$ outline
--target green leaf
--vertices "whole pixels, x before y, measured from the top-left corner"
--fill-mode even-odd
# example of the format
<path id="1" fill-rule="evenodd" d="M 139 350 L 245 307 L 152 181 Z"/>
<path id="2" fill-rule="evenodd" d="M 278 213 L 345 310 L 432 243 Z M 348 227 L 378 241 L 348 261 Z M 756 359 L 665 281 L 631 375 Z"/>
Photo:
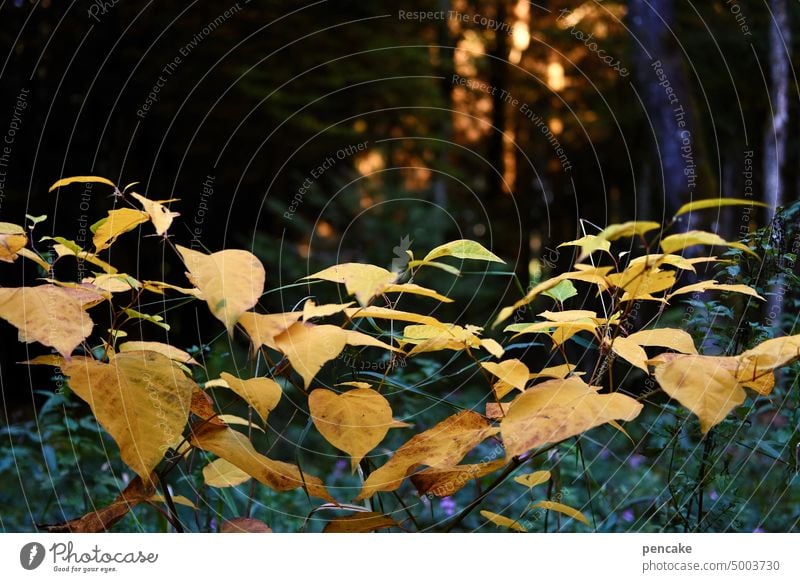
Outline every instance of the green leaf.
<path id="1" fill-rule="evenodd" d="M 578 292 L 571 280 L 563 280 L 555 286 L 543 292 L 543 294 L 563 304 L 563 302 L 572 297 L 578 295 Z"/>

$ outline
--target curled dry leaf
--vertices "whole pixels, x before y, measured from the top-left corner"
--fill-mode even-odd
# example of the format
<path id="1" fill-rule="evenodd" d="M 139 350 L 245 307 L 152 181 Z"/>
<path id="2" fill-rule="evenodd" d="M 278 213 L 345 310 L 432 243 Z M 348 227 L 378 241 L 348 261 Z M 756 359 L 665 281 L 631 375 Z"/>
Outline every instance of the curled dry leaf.
<path id="1" fill-rule="evenodd" d="M 295 465 L 272 459 L 258 453 L 246 436 L 229 428 L 209 425 L 192 426 L 191 445 L 214 454 L 224 459 L 253 477 L 258 481 L 276 491 L 288 491 L 302 487 L 312 496 L 336 503 L 327 491 L 319 478 L 302 471 Z"/>

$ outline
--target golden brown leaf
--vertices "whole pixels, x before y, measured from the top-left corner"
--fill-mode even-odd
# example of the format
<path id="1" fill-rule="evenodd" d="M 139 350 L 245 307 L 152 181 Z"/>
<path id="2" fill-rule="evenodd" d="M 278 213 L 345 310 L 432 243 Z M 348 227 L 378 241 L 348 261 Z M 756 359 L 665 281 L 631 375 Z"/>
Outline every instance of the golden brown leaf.
<path id="1" fill-rule="evenodd" d="M 122 460 L 143 479 L 147 479 L 166 451 L 182 433 L 188 418 L 193 390 L 198 386 L 181 371 L 176 363 L 160 353 L 149 351 L 119 353 L 107 364 L 90 358 L 76 357 L 65 363 L 62 370 L 69 378 L 69 386 L 81 399 L 88 403 L 98 421 L 119 445 Z"/>
<path id="2" fill-rule="evenodd" d="M 26 246 L 27 242 L 27 236 L 24 228 L 15 224 L 4 222 L 0 222 L 0 261 L 7 262 L 13 262 L 18 252 Z"/>
<path id="3" fill-rule="evenodd" d="M 389 461 L 368 476 L 357 499 L 365 499 L 380 491 L 394 491 L 399 487 L 404 479 L 419 465 L 441 468 L 453 467 L 471 450 L 482 441 L 497 432 L 482 416 L 471 411 L 463 411 L 444 420 L 428 430 L 416 435 L 399 448 Z"/>
<path id="4" fill-rule="evenodd" d="M 98 510 L 90 512 L 79 518 L 60 524 L 38 526 L 43 530 L 53 533 L 99 533 L 107 531 L 137 505 L 148 500 L 156 491 L 151 479 L 147 479 L 146 485 L 139 477 L 135 477 L 111 504 Z"/>
<path id="5" fill-rule="evenodd" d="M 274 339 L 275 345 L 289 360 L 292 366 L 303 379 L 306 389 L 325 363 L 337 357 L 347 344 L 348 337 L 344 330 L 336 326 L 330 325 L 316 325 L 299 322 L 294 324 Z"/>
<path id="6" fill-rule="evenodd" d="M 320 479 L 300 470 L 296 465 L 271 459 L 257 452 L 247 437 L 243 434 L 226 427 L 203 425 L 192 429 L 191 445 L 214 454 L 224 459 L 253 477 L 258 481 L 276 491 L 288 491 L 302 487 L 311 495 L 335 503 L 325 488 Z"/>
<path id="7" fill-rule="evenodd" d="M 246 517 L 238 517 L 223 521 L 218 533 L 272 533 L 272 529 L 267 524 L 260 520 Z"/>
<path id="8" fill-rule="evenodd" d="M 302 312 L 295 312 L 271 314 L 260 314 L 248 311 L 242 314 L 239 319 L 239 324 L 243 327 L 253 343 L 253 351 L 255 352 L 263 345 L 276 350 L 278 349 L 274 339 L 285 331 L 301 318 Z"/>
<path id="9" fill-rule="evenodd" d="M 703 434 L 707 433 L 709 429 L 720 422 L 735 408 L 744 402 L 746 395 L 730 365 L 736 358 L 718 358 L 710 356 L 690 355 L 674 355 L 666 361 L 656 367 L 655 377 L 662 389 L 669 395 L 698 416 Z"/>
<path id="10" fill-rule="evenodd" d="M 576 376 L 565 379 L 548 380 L 521 393 L 511 404 L 500 424 L 501 433 L 508 457 L 516 456 L 548 443 L 555 443 L 579 434 L 612 420 L 633 420 L 639 413 L 643 406 L 635 400 L 620 393 L 598 394 L 597 387 L 591 387 Z"/>
<path id="11" fill-rule="evenodd" d="M 564 514 L 581 522 L 588 526 L 590 524 L 587 518 L 578 510 L 561 503 L 550 501 L 540 501 L 531 505 L 530 508 L 539 508 Z"/>
<path id="12" fill-rule="evenodd" d="M 480 478 L 498 470 L 506 464 L 504 460 L 475 464 L 459 465 L 449 468 L 429 468 L 414 474 L 410 479 L 420 495 L 428 494 L 439 497 L 444 497 L 452 495 L 464 487 L 472 480 Z"/>
<path id="13" fill-rule="evenodd" d="M 499 514 L 494 513 L 487 510 L 483 510 L 479 513 L 489 521 L 500 527 L 501 527 L 523 533 L 528 530 L 516 520 L 508 518 Z"/>
<path id="14" fill-rule="evenodd" d="M 175 361 L 185 364 L 200 365 L 189 353 L 174 346 L 160 342 L 142 341 L 128 341 L 121 344 L 117 348 L 119 352 L 142 351 L 154 351 L 162 354 Z"/>

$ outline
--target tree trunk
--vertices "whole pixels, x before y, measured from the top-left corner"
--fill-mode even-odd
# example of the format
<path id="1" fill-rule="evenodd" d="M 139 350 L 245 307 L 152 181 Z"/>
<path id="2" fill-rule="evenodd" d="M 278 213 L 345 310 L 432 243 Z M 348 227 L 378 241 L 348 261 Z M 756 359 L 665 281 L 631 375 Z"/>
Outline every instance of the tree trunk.
<path id="1" fill-rule="evenodd" d="M 774 218 L 774 214 L 784 201 L 784 187 L 783 170 L 785 163 L 789 116 L 789 88 L 790 64 L 789 48 L 791 44 L 788 14 L 786 0 L 770 0 L 772 16 L 769 33 L 770 96 L 770 109 L 771 115 L 766 128 L 764 139 L 764 184 L 765 202 L 771 206 L 767 211 L 773 230 L 772 242 L 779 252 L 782 247 L 782 227 Z M 779 327 L 783 304 L 783 297 L 781 293 L 783 282 L 780 276 L 773 285 L 769 294 L 767 308 L 768 321 L 774 327 Z"/>

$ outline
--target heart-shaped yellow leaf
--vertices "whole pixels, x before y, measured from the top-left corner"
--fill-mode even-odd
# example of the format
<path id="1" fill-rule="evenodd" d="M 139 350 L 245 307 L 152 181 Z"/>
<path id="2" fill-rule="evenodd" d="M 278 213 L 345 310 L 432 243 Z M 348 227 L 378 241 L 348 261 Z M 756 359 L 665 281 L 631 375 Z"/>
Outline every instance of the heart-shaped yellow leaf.
<path id="1" fill-rule="evenodd" d="M 236 377 L 226 372 L 222 372 L 221 377 L 232 391 L 241 397 L 248 405 L 252 407 L 262 420 L 266 423 L 269 414 L 278 404 L 282 395 L 282 390 L 280 385 L 272 379 L 264 377 L 260 377 L 243 380 Z"/>
<path id="2" fill-rule="evenodd" d="M 145 212 L 129 208 L 122 208 L 111 210 L 106 218 L 99 222 L 94 233 L 93 242 L 97 252 L 105 249 L 112 245 L 119 236 L 134 229 L 139 225 L 149 220 L 149 215 Z"/>
<path id="3" fill-rule="evenodd" d="M 382 293 L 385 288 L 396 280 L 397 274 L 377 266 L 369 264 L 353 263 L 347 263 L 334 266 L 304 278 L 305 279 L 318 279 L 345 284 L 348 294 L 354 295 L 361 306 L 366 306 L 372 298 Z"/>
<path id="4" fill-rule="evenodd" d="M 363 457 L 382 441 L 391 427 L 393 421 L 390 403 L 381 395 L 371 388 L 358 388 L 339 394 L 326 389 L 319 388 L 312 391 L 308 400 L 310 414 L 317 429 L 328 442 L 351 456 L 351 465 L 353 472 Z"/>

